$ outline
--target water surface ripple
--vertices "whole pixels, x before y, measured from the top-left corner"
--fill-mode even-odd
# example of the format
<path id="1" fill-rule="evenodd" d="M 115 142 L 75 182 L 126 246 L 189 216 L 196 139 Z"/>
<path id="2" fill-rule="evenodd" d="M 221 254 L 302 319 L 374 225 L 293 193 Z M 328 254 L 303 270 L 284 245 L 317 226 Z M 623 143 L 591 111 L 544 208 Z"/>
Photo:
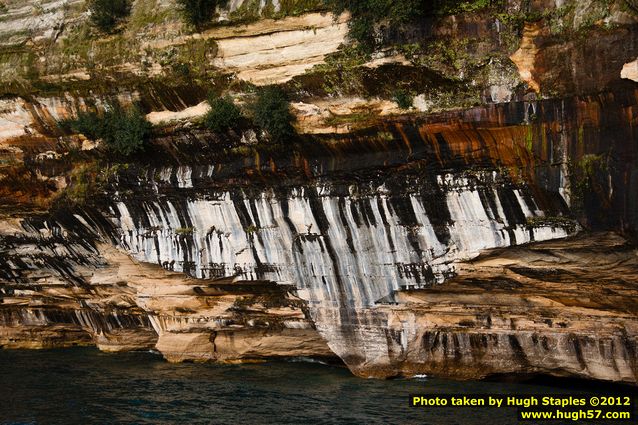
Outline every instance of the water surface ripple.
<path id="1" fill-rule="evenodd" d="M 203 364 L 169 364 L 156 355 L 149 353 L 106 354 L 93 349 L 78 348 L 66 350 L 26 351 L 0 351 L 0 424 L 110 424 L 114 423 L 159 424 L 183 423 L 190 424 L 404 424 L 496 425 L 516 423 L 516 409 L 465 409 L 429 408 L 416 409 L 408 407 L 408 396 L 415 393 L 432 394 L 459 393 L 471 394 L 484 393 L 527 394 L 553 393 L 561 394 L 582 392 L 578 390 L 527 384 L 480 382 L 459 382 L 435 379 L 389 380 L 367 380 L 354 377 L 344 368 L 304 362 L 275 362 L 263 364 L 233 365 Z"/>

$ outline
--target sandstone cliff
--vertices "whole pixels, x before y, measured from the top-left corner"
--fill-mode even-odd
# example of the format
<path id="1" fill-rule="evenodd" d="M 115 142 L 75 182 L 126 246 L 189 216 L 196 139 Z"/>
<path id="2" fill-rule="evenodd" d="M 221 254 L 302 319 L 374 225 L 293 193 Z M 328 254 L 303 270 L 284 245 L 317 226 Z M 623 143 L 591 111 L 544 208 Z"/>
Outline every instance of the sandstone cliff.
<path id="1" fill-rule="evenodd" d="M 216 22 L 198 33 L 184 24 L 172 1 L 135 0 L 129 17 L 113 35 L 100 34 L 90 25 L 84 1 L 7 1 L 0 13 L 0 348 L 36 348 L 94 344 L 106 351 L 156 349 L 171 361 L 251 361 L 283 356 L 338 356 L 356 375 L 382 377 L 427 373 L 462 378 L 538 373 L 635 383 L 638 379 L 636 272 L 638 209 L 636 160 L 638 93 L 633 71 L 638 51 L 638 17 L 622 2 L 506 2 L 501 6 L 433 17 L 398 28 L 376 27 L 383 44 L 372 53 L 359 50 L 348 35 L 349 14 L 333 17 L 321 2 L 234 2 L 217 13 Z M 214 134 L 201 124 L 207 92 L 228 94 L 242 108 L 251 103 L 259 86 L 277 85 L 288 93 L 298 135 L 283 146 L 272 142 L 254 126 Z M 113 104 L 138 104 L 154 127 L 150 148 L 132 157 L 113 156 L 100 142 L 64 129 L 64 120 L 90 108 L 100 110 Z M 397 93 L 403 93 L 413 107 L 398 104 Z"/>

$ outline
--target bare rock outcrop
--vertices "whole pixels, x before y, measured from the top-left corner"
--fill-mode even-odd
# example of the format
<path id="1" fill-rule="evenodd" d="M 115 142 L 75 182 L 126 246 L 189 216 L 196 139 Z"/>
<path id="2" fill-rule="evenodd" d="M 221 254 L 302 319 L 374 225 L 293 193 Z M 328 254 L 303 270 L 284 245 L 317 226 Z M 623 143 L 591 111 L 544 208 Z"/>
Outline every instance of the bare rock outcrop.
<path id="1" fill-rule="evenodd" d="M 638 59 L 634 60 L 634 61 L 626 63 L 623 67 L 621 71 L 621 78 L 626 79 L 632 80 L 636 82 L 638 82 Z"/>
<path id="2" fill-rule="evenodd" d="M 0 348 L 52 348 L 94 344 L 101 350 L 108 352 L 156 349 L 170 361 L 209 360 L 232 362 L 278 357 L 299 356 L 333 357 L 332 353 L 307 316 L 306 304 L 294 294 L 294 289 L 269 282 L 246 282 L 234 283 L 232 278 L 206 282 L 187 277 L 180 273 L 166 271 L 158 266 L 138 263 L 113 246 L 102 244 L 93 247 L 79 241 L 65 243 L 45 231 L 39 235 L 15 232 L 21 227 L 7 226 L 12 235 L 2 235 L 3 241 L 12 240 L 17 249 L 3 251 L 3 273 L 0 279 Z M 40 246 L 40 257 L 36 259 L 27 253 Z M 62 260 L 59 256 L 62 252 L 73 257 Z"/>
<path id="3" fill-rule="evenodd" d="M 527 19 L 520 41 L 514 22 L 527 17 L 520 2 L 507 3 L 512 20 L 486 12 L 424 20 L 399 28 L 377 28 L 390 46 L 369 54 L 346 46 L 349 17 L 315 12 L 259 20 L 265 1 L 245 20 L 241 0 L 234 0 L 219 14 L 219 24 L 195 33 L 183 23 L 172 0 L 135 0 L 130 17 L 111 35 L 92 30 L 83 1 L 11 1 L 0 16 L 0 348 L 44 348 L 94 345 L 103 351 L 157 350 L 169 361 L 247 362 L 289 356 L 338 357 L 359 377 L 386 377 L 430 374 L 466 380 L 505 375 L 547 374 L 637 384 L 638 254 L 634 245 L 608 231 L 615 230 L 636 242 L 638 225 L 636 117 L 638 112 L 637 18 L 605 2 L 534 1 L 529 6 L 547 19 Z M 216 133 L 197 122 L 208 110 L 207 91 L 228 95 L 248 113 L 260 86 L 277 84 L 290 94 L 298 133 L 292 140 L 274 144 L 248 117 L 236 128 Z M 101 111 L 111 104 L 140 104 L 154 128 L 144 155 L 117 158 L 96 141 L 66 129 L 64 120 L 90 108 Z M 275 13 L 291 4 L 274 1 Z M 579 234 L 583 227 L 606 232 Z"/>
<path id="4" fill-rule="evenodd" d="M 364 329 L 367 334 L 392 339 L 389 350 L 372 350 L 352 359 L 351 369 L 362 376 L 381 376 L 427 374 L 473 379 L 506 374 L 573 376 L 636 384 L 638 380 L 637 362 L 638 326 L 636 297 L 637 293 L 638 252 L 618 236 L 611 234 L 596 234 L 494 252 L 459 266 L 459 276 L 440 287 L 400 293 L 396 305 L 381 306 L 365 312 Z"/>

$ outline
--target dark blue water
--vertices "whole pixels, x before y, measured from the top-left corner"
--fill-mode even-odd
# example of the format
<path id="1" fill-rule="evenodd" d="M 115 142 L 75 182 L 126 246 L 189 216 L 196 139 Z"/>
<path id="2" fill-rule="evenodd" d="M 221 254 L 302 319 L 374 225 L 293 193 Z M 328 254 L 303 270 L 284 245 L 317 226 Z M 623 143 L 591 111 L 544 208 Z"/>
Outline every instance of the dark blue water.
<path id="1" fill-rule="evenodd" d="M 516 424 L 516 409 L 488 409 L 410 408 L 408 398 L 409 394 L 478 393 L 534 394 L 545 393 L 583 393 L 579 390 L 524 384 L 478 382 L 458 382 L 436 379 L 380 381 L 355 378 L 344 368 L 309 363 L 281 362 L 250 365 L 170 364 L 151 353 L 105 354 L 93 349 L 42 351 L 0 351 L 0 423 L 58 424 L 100 424 L 123 423 L 150 424 L 378 424 L 432 424 L 487 425 Z"/>

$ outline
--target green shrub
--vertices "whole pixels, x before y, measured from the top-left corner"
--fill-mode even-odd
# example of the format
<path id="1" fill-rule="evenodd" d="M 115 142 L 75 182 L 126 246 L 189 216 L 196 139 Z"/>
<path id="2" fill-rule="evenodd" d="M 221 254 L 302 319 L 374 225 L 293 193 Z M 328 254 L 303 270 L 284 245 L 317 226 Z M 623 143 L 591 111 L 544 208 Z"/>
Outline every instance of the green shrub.
<path id="1" fill-rule="evenodd" d="M 226 0 L 177 0 L 178 6 L 186 22 L 198 29 L 202 28 L 205 24 L 210 22 L 215 14 L 216 9 L 219 5 L 221 7 L 226 5 L 228 1 Z"/>
<path id="2" fill-rule="evenodd" d="M 127 111 L 118 106 L 110 107 L 100 115 L 94 112 L 84 112 L 79 114 L 76 120 L 71 122 L 70 126 L 73 130 L 83 134 L 88 137 L 95 140 L 102 139 L 110 150 L 119 154 L 126 155 L 130 155 L 143 149 L 150 133 L 151 125 L 146 119 L 144 115 L 136 108 Z"/>
<path id="3" fill-rule="evenodd" d="M 225 131 L 236 126 L 239 121 L 242 117 L 240 109 L 237 107 L 229 97 L 222 98 L 210 96 L 208 100 L 211 110 L 204 116 L 204 125 L 215 132 L 220 132 Z"/>
<path id="4" fill-rule="evenodd" d="M 194 233 L 195 229 L 192 227 L 179 227 L 181 228 L 176 228 L 174 232 L 178 235 L 185 236 L 191 235 Z"/>
<path id="5" fill-rule="evenodd" d="M 191 69 L 189 64 L 184 62 L 178 62 L 176 63 L 172 63 L 171 66 L 173 72 L 177 77 L 182 79 L 185 81 L 192 81 L 192 74 Z"/>
<path id="6" fill-rule="evenodd" d="M 404 90 L 400 89 L 394 92 L 393 96 L 393 100 L 398 104 L 399 108 L 404 109 L 410 109 L 413 103 L 411 95 Z"/>
<path id="7" fill-rule="evenodd" d="M 279 0 L 280 7 L 279 16 L 298 16 L 304 13 L 316 11 L 324 9 L 324 4 L 323 0 Z M 267 7 L 268 5 L 272 6 L 272 2 L 267 2 Z"/>
<path id="8" fill-rule="evenodd" d="M 279 88 L 275 86 L 270 86 L 260 90 L 254 109 L 254 120 L 256 124 L 267 131 L 275 142 L 280 142 L 295 135 L 295 131 L 292 125 L 294 118 L 290 111 L 290 105 L 284 92 Z"/>
<path id="9" fill-rule="evenodd" d="M 468 12 L 475 12 L 485 8 L 502 4 L 504 0 L 403 0 L 399 1 L 393 0 L 324 0 L 324 4 L 337 16 L 347 10 L 352 14 L 349 23 L 349 34 L 352 39 L 360 43 L 362 47 L 369 50 L 377 47 L 378 42 L 375 38 L 375 29 L 377 25 L 382 23 L 388 26 L 399 26 L 406 23 L 415 22 L 426 16 L 437 16 Z"/>
<path id="10" fill-rule="evenodd" d="M 506 3 L 502 0 L 448 0 L 442 2 L 440 7 L 437 11 L 438 14 L 446 15 L 464 13 L 472 13 L 494 6 L 502 6 Z"/>
<path id="11" fill-rule="evenodd" d="M 390 0 L 324 0 L 325 3 L 337 16 L 347 10 L 351 13 L 351 19 L 349 23 L 350 36 L 364 46 L 370 48 L 375 47 L 375 24 L 386 21 L 391 25 L 398 25 L 421 18 L 427 10 L 431 9 L 431 0 L 404 0 L 400 1 Z"/>
<path id="12" fill-rule="evenodd" d="M 104 32 L 112 32 L 118 23 L 123 19 L 129 16 L 131 8 L 130 0 L 88 0 L 88 7 L 91 14 L 90 17 L 91 23 Z"/>

